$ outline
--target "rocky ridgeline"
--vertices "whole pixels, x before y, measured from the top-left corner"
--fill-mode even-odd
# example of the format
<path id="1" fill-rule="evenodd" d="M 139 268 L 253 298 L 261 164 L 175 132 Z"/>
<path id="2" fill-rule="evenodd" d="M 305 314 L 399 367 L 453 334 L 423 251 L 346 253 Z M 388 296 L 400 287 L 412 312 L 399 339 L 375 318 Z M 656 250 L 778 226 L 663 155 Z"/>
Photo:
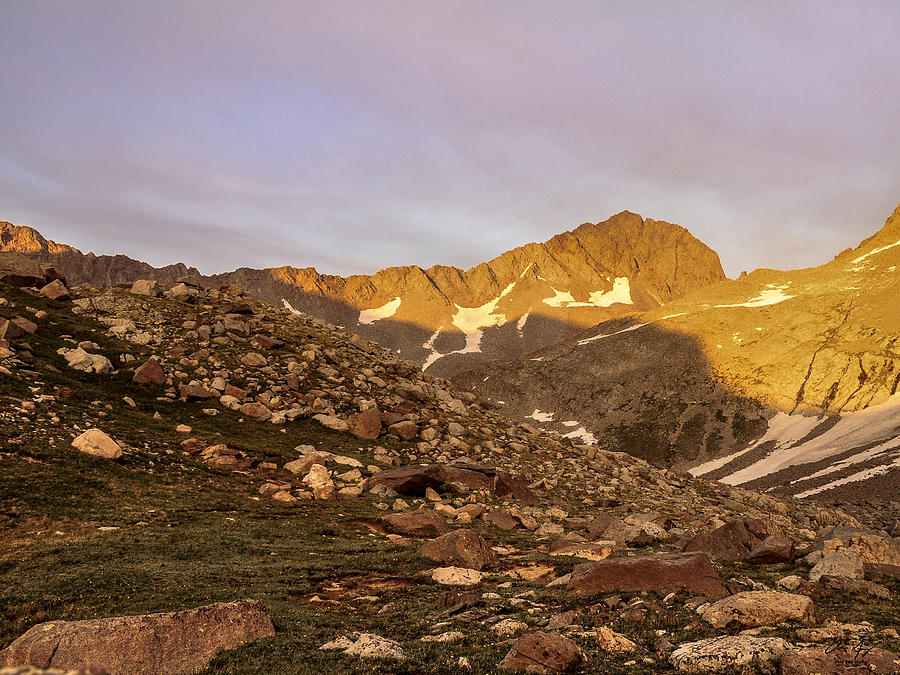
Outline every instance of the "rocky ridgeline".
<path id="1" fill-rule="evenodd" d="M 50 425 L 65 405 L 65 393 L 43 394 L 40 379 L 48 367 L 76 369 L 95 377 L 126 379 L 135 391 L 155 388 L 160 411 L 178 399 L 209 419 L 237 415 L 249 429 L 280 433 L 305 419 L 360 440 L 359 458 L 333 452 L 325 444 L 296 446 L 296 456 L 279 465 L 178 424 L 183 457 L 247 480 L 258 496 L 294 509 L 343 499 L 370 509 L 370 531 L 416 549 L 432 566 L 423 573 L 442 593 L 444 616 L 421 641 L 449 645 L 464 639 L 469 623 L 487 626 L 507 655 L 489 668 L 548 673 L 587 668 L 604 653 L 625 667 L 654 667 L 693 672 L 780 668 L 782 672 L 897 672 L 900 656 L 869 642 L 898 645 L 895 629 L 817 619 L 816 602 L 835 593 L 853 593 L 893 604 L 891 586 L 900 575 L 900 548 L 889 532 L 868 530 L 841 511 L 675 474 L 623 453 L 582 446 L 488 411 L 476 398 L 383 348 L 332 324 L 249 299 L 233 284 L 209 290 L 182 281 L 162 292 L 152 280 L 104 291 L 84 286 L 59 294 L 60 279 L 44 279 L 31 292 L 55 299 L 60 311 L 95 321 L 118 354 L 104 354 L 96 342 L 81 341 L 59 349 L 56 365 L 36 363 L 29 342 L 55 329 L 45 313 L 1 300 L 0 348 L 2 376 L 29 384 L 34 395 L 0 411 L 4 426 Z M 257 603 L 227 608 L 194 610 L 186 622 L 201 633 L 226 617 L 233 628 L 226 640 L 191 647 L 189 660 L 177 639 L 142 648 L 146 625 L 167 633 L 172 617 L 165 615 L 40 624 L 0 651 L 0 665 L 97 669 L 93 672 L 187 672 L 206 663 L 217 652 L 272 633 Z M 411 644 L 370 632 L 347 631 L 320 647 L 388 664 L 408 660 Z M 104 411 L 95 427 L 57 430 L 77 449 L 114 463 L 145 451 L 117 441 L 111 427 L 103 428 Z M 636 628 L 653 616 L 666 616 L 705 637 L 673 644 L 662 629 L 649 642 Z M 491 544 L 495 533 L 515 533 L 550 562 L 522 562 L 515 544 Z M 636 627 L 633 635 L 604 625 L 586 626 L 570 603 Z M 528 583 L 531 589 L 509 596 L 512 583 Z M 728 566 L 738 561 L 750 572 L 730 575 Z M 472 667 L 468 657 L 460 657 L 456 668 Z M 785 564 L 802 574 L 777 574 Z"/>

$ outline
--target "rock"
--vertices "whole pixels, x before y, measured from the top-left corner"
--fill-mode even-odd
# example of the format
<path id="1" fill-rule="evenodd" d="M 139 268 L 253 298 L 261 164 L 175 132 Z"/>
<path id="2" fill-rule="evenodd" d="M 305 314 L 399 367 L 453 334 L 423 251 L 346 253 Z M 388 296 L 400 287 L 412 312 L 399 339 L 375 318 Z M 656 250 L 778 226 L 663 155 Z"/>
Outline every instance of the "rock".
<path id="1" fill-rule="evenodd" d="M 598 541 L 596 542 L 589 542 L 564 546 L 550 552 L 549 556 L 570 556 L 595 561 L 607 559 L 615 550 L 616 543 L 613 541 Z"/>
<path id="2" fill-rule="evenodd" d="M 860 580 L 864 578 L 864 564 L 861 558 L 851 551 L 837 550 L 826 555 L 810 570 L 809 580 L 816 583 L 824 575 L 836 577 L 843 577 Z"/>
<path id="3" fill-rule="evenodd" d="M 699 551 L 707 553 L 711 558 L 732 561 L 743 560 L 758 543 L 765 537 L 773 533 L 766 522 L 758 520 L 735 520 L 727 523 L 709 532 L 699 534 L 687 543 L 683 550 L 686 552 Z"/>
<path id="4" fill-rule="evenodd" d="M 330 473 L 324 465 L 320 464 L 313 464 L 307 474 L 301 481 L 311 488 L 316 499 L 327 500 L 334 498 L 335 490 L 334 482 L 332 481 Z"/>
<path id="5" fill-rule="evenodd" d="M 75 349 L 60 348 L 57 352 L 64 357 L 69 367 L 84 372 L 92 372 L 100 374 L 107 374 L 112 373 L 114 369 L 112 364 L 108 358 L 99 354 L 93 354 L 86 352 L 83 348 L 79 347 Z"/>
<path id="6" fill-rule="evenodd" d="M 99 667 L 114 675 L 123 675 L 142 672 L 163 675 L 186 674 L 202 670 L 216 654 L 274 634 L 274 628 L 264 605 L 256 600 L 243 600 L 238 602 L 222 603 L 177 612 L 74 621 L 51 621 L 34 626 L 0 653 L 0 665 L 17 665 L 32 664 L 44 667 L 71 668 Z"/>
<path id="7" fill-rule="evenodd" d="M 523 632 L 528 629 L 528 624 L 511 618 L 507 618 L 500 621 L 491 627 L 491 632 L 501 636 L 512 635 Z"/>
<path id="8" fill-rule="evenodd" d="M 718 573 L 707 556 L 702 553 L 669 553 L 631 558 L 614 558 L 576 565 L 567 587 L 568 593 L 581 597 L 614 591 L 653 591 L 663 594 L 682 591 L 714 598 L 721 598 L 729 594 Z"/>
<path id="9" fill-rule="evenodd" d="M 669 661 L 678 671 L 692 673 L 715 673 L 736 671 L 741 668 L 760 668 L 777 661 L 790 649 L 790 644 L 780 638 L 763 638 L 747 636 L 721 636 L 680 645 L 670 656 Z"/>
<path id="10" fill-rule="evenodd" d="M 781 675 L 884 675 L 900 673 L 900 654 L 868 645 L 864 647 L 840 646 L 832 644 L 828 646 L 817 646 L 801 647 L 786 653 L 781 662 Z"/>
<path id="11" fill-rule="evenodd" d="M 337 431 L 347 431 L 349 427 L 346 421 L 331 415 L 321 414 L 315 414 L 313 419 L 328 428 Z"/>
<path id="12" fill-rule="evenodd" d="M 444 585 L 464 586 L 473 585 L 480 583 L 483 577 L 482 573 L 476 570 L 452 566 L 433 569 L 431 576 L 433 580 L 438 583 Z"/>
<path id="13" fill-rule="evenodd" d="M 599 647 L 605 651 L 615 653 L 630 653 L 636 651 L 637 645 L 625 636 L 612 630 L 606 626 L 600 626 L 596 632 L 596 637 Z"/>
<path id="14" fill-rule="evenodd" d="M 286 344 L 280 339 L 264 335 L 256 334 L 250 340 L 250 344 L 256 348 L 265 349 L 281 349 Z"/>
<path id="15" fill-rule="evenodd" d="M 563 673 L 572 669 L 582 661 L 582 653 L 578 646 L 571 640 L 556 633 L 536 632 L 525 635 L 518 639 L 514 645 L 499 664 L 499 668 L 518 672 L 544 674 Z"/>
<path id="16" fill-rule="evenodd" d="M 504 509 L 494 508 L 487 511 L 487 513 L 483 516 L 483 520 L 490 523 L 503 530 L 510 530 L 522 527 L 521 522 Z"/>
<path id="17" fill-rule="evenodd" d="M 255 402 L 241 404 L 239 408 L 240 414 L 259 421 L 266 421 L 272 417 L 272 412 L 263 404 Z"/>
<path id="18" fill-rule="evenodd" d="M 136 369 L 133 376 L 132 381 L 139 384 L 155 384 L 160 385 L 166 383 L 167 379 L 166 375 L 161 366 L 159 361 L 156 357 L 152 357 Z"/>
<path id="19" fill-rule="evenodd" d="M 95 428 L 86 431 L 77 437 L 72 441 L 71 445 L 80 451 L 85 453 L 106 459 L 119 459 L 122 455 L 122 451 L 120 446 L 104 432 Z"/>
<path id="20" fill-rule="evenodd" d="M 71 298 L 69 291 L 61 281 L 57 279 L 40 288 L 40 295 L 52 300 L 63 300 Z"/>
<path id="21" fill-rule="evenodd" d="M 832 533 L 831 537 L 824 540 L 822 549 L 823 555 L 838 551 L 853 553 L 865 563 L 900 565 L 900 548 L 893 540 L 877 535 L 863 532 L 853 533 L 842 533 L 839 529 Z"/>
<path id="22" fill-rule="evenodd" d="M 8 341 L 14 341 L 19 339 L 25 335 L 25 331 L 19 326 L 11 320 L 4 319 L 0 319 L 0 339 Z"/>
<path id="23" fill-rule="evenodd" d="M 131 287 L 131 293 L 151 297 L 158 297 L 160 293 L 158 287 L 158 282 L 154 280 L 136 280 Z"/>
<path id="24" fill-rule="evenodd" d="M 343 652 L 347 655 L 368 659 L 389 659 L 401 661 L 405 659 L 405 655 L 401 647 L 397 642 L 372 634 L 364 634 L 359 635 L 359 639 Z"/>
<path id="25" fill-rule="evenodd" d="M 382 425 L 382 416 L 381 412 L 377 407 L 373 407 L 361 412 L 350 415 L 348 419 L 349 430 L 355 436 L 359 438 L 371 440 L 377 438 L 381 431 Z"/>
<path id="26" fill-rule="evenodd" d="M 409 495 L 424 495 L 427 489 L 440 489 L 445 483 L 445 474 L 440 465 L 436 464 L 414 466 L 380 472 L 369 478 L 366 482 L 366 489 L 371 489 L 376 485 L 385 485 L 400 494 Z"/>
<path id="27" fill-rule="evenodd" d="M 184 283 L 178 283 L 171 288 L 168 292 L 169 295 L 174 298 L 189 302 L 196 298 L 200 294 L 198 289 Z"/>
<path id="28" fill-rule="evenodd" d="M 814 609 L 812 600 L 806 596 L 774 591 L 749 591 L 733 595 L 706 606 L 698 610 L 702 618 L 717 628 L 723 628 L 733 621 L 748 627 L 769 626 L 784 622 L 794 622 L 810 625 L 814 623 Z"/>
<path id="29" fill-rule="evenodd" d="M 795 543 L 793 539 L 787 536 L 781 535 L 771 535 L 755 546 L 747 557 L 747 561 L 756 564 L 765 564 L 788 563 L 793 562 L 795 555 Z"/>
<path id="30" fill-rule="evenodd" d="M 203 385 L 195 384 L 179 385 L 179 394 L 181 399 L 185 401 L 198 401 L 207 400 L 212 398 L 216 395 L 207 389 Z"/>
<path id="31" fill-rule="evenodd" d="M 290 462 L 286 463 L 283 468 L 293 474 L 304 476 L 308 474 L 313 465 L 318 464 L 324 465 L 325 461 L 323 457 L 317 454 L 312 454 Z"/>
<path id="32" fill-rule="evenodd" d="M 256 367 L 258 368 L 265 367 L 268 363 L 267 359 L 261 354 L 254 352 L 245 353 L 241 358 L 241 363 L 249 367 Z"/>
<path id="33" fill-rule="evenodd" d="M 389 434 L 396 436 L 402 440 L 408 441 L 415 437 L 418 433 L 418 425 L 414 422 L 406 420 L 407 421 L 401 421 L 390 425 L 387 430 Z"/>
<path id="34" fill-rule="evenodd" d="M 482 537 L 472 530 L 466 529 L 461 529 L 449 533 L 425 543 L 418 550 L 419 554 L 436 562 L 446 563 L 480 571 L 485 567 L 493 567 L 497 561 L 496 555 Z"/>
<path id="35" fill-rule="evenodd" d="M 426 510 L 421 510 L 408 513 L 395 513 L 384 516 L 381 521 L 391 531 L 406 535 L 431 537 L 446 534 L 449 530 L 446 520 L 435 512 Z"/>

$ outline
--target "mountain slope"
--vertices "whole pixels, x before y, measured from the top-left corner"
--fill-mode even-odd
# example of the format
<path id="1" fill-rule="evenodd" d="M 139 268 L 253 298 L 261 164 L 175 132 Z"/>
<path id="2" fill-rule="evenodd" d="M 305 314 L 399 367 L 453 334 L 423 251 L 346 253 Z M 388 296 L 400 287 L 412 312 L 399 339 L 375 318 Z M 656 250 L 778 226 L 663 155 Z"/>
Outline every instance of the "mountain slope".
<path id="1" fill-rule="evenodd" d="M 661 308 L 604 323 L 578 337 L 520 360 L 461 375 L 457 382 L 502 405 L 510 415 L 537 418 L 546 427 L 621 448 L 661 463 L 686 468 L 746 450 L 728 461 L 702 467 L 711 477 L 801 494 L 856 490 L 865 479 L 892 480 L 896 489 L 900 408 L 896 400 L 900 369 L 900 207 L 878 233 L 823 266 L 786 272 L 764 269 L 696 291 Z M 847 420 L 861 414 L 880 421 L 854 434 L 823 436 L 832 426 L 859 427 Z M 777 447 L 786 457 L 734 476 L 735 472 L 765 458 Z M 821 435 L 827 448 L 808 445 Z M 817 473 L 812 482 L 799 479 Z M 830 485 L 858 474 L 856 479 Z"/>
<path id="2" fill-rule="evenodd" d="M 260 270 L 244 268 L 198 280 L 211 286 L 237 282 L 249 293 L 274 304 L 282 304 L 348 328 L 393 349 L 437 375 L 449 375 L 494 359 L 514 357 L 553 343 L 606 319 L 657 307 L 698 288 L 725 278 L 717 254 L 692 236 L 685 228 L 623 211 L 602 223 L 584 225 L 543 242 L 521 246 L 468 270 L 438 265 L 427 269 L 413 266 L 387 268 L 372 275 L 337 276 L 320 274 L 313 268 L 283 267 Z M 155 278 L 166 283 L 195 271 L 176 265 L 158 271 L 124 257 L 94 257 L 48 242 L 28 227 L 18 236 L 15 226 L 0 223 L 0 250 L 12 250 L 53 262 L 73 283 L 86 282 L 101 285 L 130 282 L 138 278 Z"/>

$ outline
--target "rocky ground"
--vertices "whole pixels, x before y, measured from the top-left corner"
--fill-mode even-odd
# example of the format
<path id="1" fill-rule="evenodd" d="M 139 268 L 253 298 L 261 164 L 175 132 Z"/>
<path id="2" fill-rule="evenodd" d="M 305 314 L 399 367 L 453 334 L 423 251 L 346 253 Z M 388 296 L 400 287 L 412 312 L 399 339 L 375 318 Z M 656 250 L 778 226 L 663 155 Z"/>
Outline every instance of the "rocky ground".
<path id="1" fill-rule="evenodd" d="M 393 353 L 335 326 L 246 298 L 236 286 L 207 291 L 181 282 L 163 293 L 151 282 L 107 291 L 86 287 L 70 289 L 44 269 L 41 277 L 0 286 L 0 644 L 0 667 L 36 666 L 113 672 L 336 672 L 628 672 L 897 672 L 900 548 L 889 525 L 864 523 L 840 509 L 788 500 L 661 470 L 627 454 L 578 445 L 505 418 Z M 179 632 L 212 636 L 191 643 L 192 665 L 169 635 Z M 149 625 L 160 637 L 154 646 L 140 646 Z"/>

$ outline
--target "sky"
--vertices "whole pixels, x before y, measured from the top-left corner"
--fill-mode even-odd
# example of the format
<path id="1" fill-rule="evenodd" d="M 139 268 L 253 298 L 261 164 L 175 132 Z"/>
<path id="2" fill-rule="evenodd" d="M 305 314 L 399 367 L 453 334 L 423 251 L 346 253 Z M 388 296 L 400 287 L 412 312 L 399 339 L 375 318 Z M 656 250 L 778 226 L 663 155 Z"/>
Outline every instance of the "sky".
<path id="1" fill-rule="evenodd" d="M 330 0 L 134 0 L 11 0 L 0 4 L 0 219 L 35 227 L 47 237 L 98 253 L 123 253 L 159 265 L 182 261 L 208 274 L 244 266 L 311 266 L 330 274 L 371 273 L 386 266 L 448 264 L 466 268 L 520 245 L 626 210 L 682 225 L 718 252 L 729 277 L 761 266 L 785 269 L 820 264 L 878 230 L 900 201 L 900 5 L 893 0 L 620 1 Z"/>

